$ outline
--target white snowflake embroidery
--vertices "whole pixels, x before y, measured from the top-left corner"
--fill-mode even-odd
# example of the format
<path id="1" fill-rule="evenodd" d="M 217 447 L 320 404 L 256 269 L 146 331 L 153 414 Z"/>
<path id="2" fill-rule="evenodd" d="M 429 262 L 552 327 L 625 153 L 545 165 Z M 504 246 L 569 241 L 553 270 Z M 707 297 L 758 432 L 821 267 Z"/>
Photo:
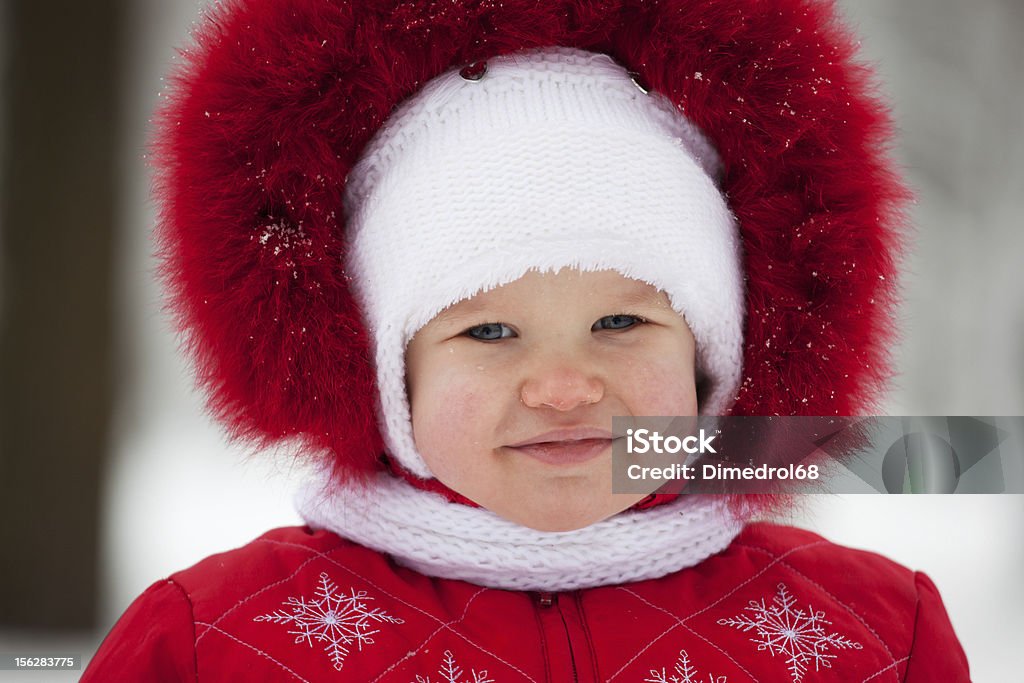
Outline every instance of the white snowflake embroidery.
<path id="1" fill-rule="evenodd" d="M 471 669 L 472 680 L 463 678 L 463 671 L 455 662 L 454 656 L 450 650 L 445 650 L 443 659 L 444 660 L 438 670 L 438 675 L 441 676 L 438 683 L 494 683 L 493 679 L 489 678 L 487 670 L 483 670 L 479 672 Z M 413 683 L 432 683 L 430 677 L 417 675 Z"/>
<path id="2" fill-rule="evenodd" d="M 644 683 L 701 683 L 697 671 L 691 664 L 688 654 L 685 650 L 681 650 L 672 672 L 667 673 L 663 667 L 660 671 L 652 669 L 650 673 L 651 677 L 644 679 Z M 727 683 L 726 676 L 716 677 L 709 674 L 706 680 L 710 683 Z"/>
<path id="3" fill-rule="evenodd" d="M 824 611 L 815 611 L 809 604 L 806 610 L 793 607 L 797 600 L 789 592 L 785 584 L 780 583 L 770 606 L 766 606 L 763 597 L 760 602 L 752 600 L 744 610 L 751 612 L 753 616 L 740 615 L 731 618 L 718 620 L 717 624 L 736 627 L 745 632 L 756 630 L 758 637 L 750 640 L 758 645 L 758 651 L 768 650 L 772 656 L 778 654 L 787 656 L 788 667 L 794 683 L 799 683 L 808 669 L 808 664 L 814 662 L 815 672 L 823 668 L 831 668 L 831 659 L 835 659 L 837 655 L 825 652 L 831 648 L 840 649 L 862 649 L 862 645 L 836 633 L 826 634 L 824 626 L 832 623 L 824 618 Z"/>
<path id="4" fill-rule="evenodd" d="M 404 623 L 402 619 L 390 616 L 381 609 L 368 609 L 365 603 L 371 599 L 366 592 L 349 588 L 349 594 L 339 593 L 336 585 L 324 571 L 319 576 L 319 585 L 315 592 L 315 599 L 289 597 L 284 604 L 291 607 L 291 611 L 278 610 L 273 613 L 254 617 L 255 621 L 291 625 L 295 628 L 287 632 L 296 636 L 294 643 L 305 642 L 312 647 L 315 641 L 325 643 L 325 652 L 330 656 L 334 669 L 340 671 L 353 643 L 361 651 L 364 645 L 374 644 L 373 634 L 379 633 L 379 629 L 369 630 L 370 621 L 397 624 Z"/>

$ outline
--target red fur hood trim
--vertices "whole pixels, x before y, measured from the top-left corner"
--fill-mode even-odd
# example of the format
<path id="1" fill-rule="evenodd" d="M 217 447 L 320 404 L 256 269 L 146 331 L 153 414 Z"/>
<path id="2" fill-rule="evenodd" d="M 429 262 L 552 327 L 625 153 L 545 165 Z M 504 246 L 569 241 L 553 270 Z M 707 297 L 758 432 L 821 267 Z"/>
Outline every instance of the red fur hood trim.
<path id="1" fill-rule="evenodd" d="M 153 148 L 161 210 L 159 241 L 170 302 L 214 414 L 239 438 L 263 447 L 295 439 L 305 451 L 328 455 L 342 477 L 378 470 L 381 442 L 374 413 L 375 388 L 366 332 L 341 265 L 345 246 L 341 207 L 345 178 L 365 144 L 398 103 L 447 68 L 530 47 L 564 45 L 607 54 L 634 72 L 645 86 L 669 96 L 714 143 L 725 164 L 724 191 L 741 227 L 747 288 L 744 375 L 733 414 L 831 415 L 870 411 L 889 373 L 886 350 L 893 342 L 894 269 L 901 246 L 902 204 L 908 195 L 885 156 L 891 130 L 885 107 L 873 93 L 872 74 L 854 59 L 855 39 L 838 23 L 831 2 L 805 0 L 544 1 L 226 0 L 216 5 L 195 30 L 195 45 L 183 53 L 157 121 Z"/>

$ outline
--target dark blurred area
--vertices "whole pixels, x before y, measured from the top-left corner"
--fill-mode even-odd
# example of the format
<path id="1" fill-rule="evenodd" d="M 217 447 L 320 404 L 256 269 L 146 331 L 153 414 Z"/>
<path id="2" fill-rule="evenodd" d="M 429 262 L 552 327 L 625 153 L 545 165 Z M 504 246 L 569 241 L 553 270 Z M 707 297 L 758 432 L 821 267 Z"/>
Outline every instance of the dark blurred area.
<path id="1" fill-rule="evenodd" d="M 114 0 L 58 3 L 8 0 L 4 6 L 3 128 L 0 213 L 2 256 L 0 335 L 0 535 L 0 627 L 92 630 L 97 622 L 98 538 L 102 470 L 108 448 L 112 392 L 112 282 L 117 193 L 118 67 L 123 6 Z"/>

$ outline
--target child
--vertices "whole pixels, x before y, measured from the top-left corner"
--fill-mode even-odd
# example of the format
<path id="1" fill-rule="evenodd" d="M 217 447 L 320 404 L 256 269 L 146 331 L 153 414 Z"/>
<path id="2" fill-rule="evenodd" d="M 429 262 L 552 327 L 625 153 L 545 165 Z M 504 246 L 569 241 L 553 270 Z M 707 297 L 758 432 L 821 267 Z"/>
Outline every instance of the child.
<path id="1" fill-rule="evenodd" d="M 842 548 L 806 531 L 747 520 L 772 500 L 611 492 L 612 415 L 853 414 L 868 407 L 882 385 L 902 189 L 880 152 L 888 127 L 827 5 L 807 0 L 615 2 L 331 2 L 327 0 L 238 0 L 223 4 L 203 26 L 163 119 L 158 145 L 167 277 L 212 407 L 236 435 L 266 445 L 287 438 L 323 460 L 322 475 L 298 497 L 306 527 L 280 529 L 154 584 L 130 607 L 99 649 L 83 680 L 604 681 L 968 681 L 968 666 L 931 580 L 875 554 Z"/>

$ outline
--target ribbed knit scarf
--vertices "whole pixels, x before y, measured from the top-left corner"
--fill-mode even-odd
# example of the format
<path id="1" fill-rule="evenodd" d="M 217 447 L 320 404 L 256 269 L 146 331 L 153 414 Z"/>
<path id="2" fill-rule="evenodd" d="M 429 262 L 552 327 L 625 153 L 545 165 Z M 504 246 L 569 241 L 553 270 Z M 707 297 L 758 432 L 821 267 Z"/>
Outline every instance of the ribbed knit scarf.
<path id="1" fill-rule="evenodd" d="M 660 577 L 696 564 L 727 547 L 743 526 L 728 512 L 724 500 L 701 496 L 682 496 L 677 500 L 646 510 L 624 512 L 582 529 L 568 532 L 541 532 L 510 522 L 485 509 L 448 502 L 443 496 L 414 487 L 398 478 L 382 473 L 369 486 L 324 484 L 324 479 L 310 481 L 296 496 L 297 511 L 311 528 L 325 529 L 377 551 L 391 555 L 400 564 L 429 576 L 461 580 L 499 589 L 560 591 L 631 582 Z"/>

